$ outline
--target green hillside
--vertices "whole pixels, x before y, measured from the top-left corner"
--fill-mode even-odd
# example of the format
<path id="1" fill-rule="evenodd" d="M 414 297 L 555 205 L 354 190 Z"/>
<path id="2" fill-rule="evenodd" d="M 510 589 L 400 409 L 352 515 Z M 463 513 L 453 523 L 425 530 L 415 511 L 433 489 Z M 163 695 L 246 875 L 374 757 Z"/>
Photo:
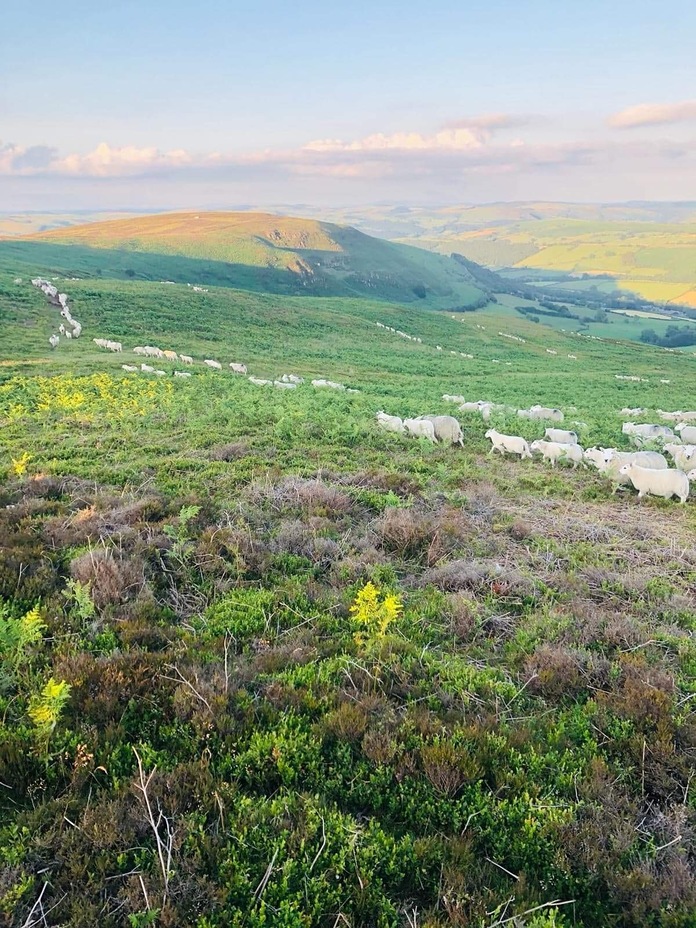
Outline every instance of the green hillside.
<path id="1" fill-rule="evenodd" d="M 46 923 L 80 928 L 161 925 L 206 928 L 489 928 L 500 923 L 522 928 L 688 928 L 693 918 L 696 878 L 692 847 L 696 597 L 696 506 L 618 492 L 594 472 L 490 455 L 485 428 L 540 438 L 544 425 L 516 417 L 515 408 L 537 403 L 561 407 L 584 443 L 625 446 L 620 407 L 696 409 L 695 357 L 631 343 L 587 339 L 533 323 L 502 302 L 477 313 L 422 312 L 422 301 L 393 303 L 361 297 L 283 295 L 212 285 L 204 292 L 148 280 L 58 277 L 84 335 L 49 349 L 59 311 L 17 271 L 16 252 L 0 253 L 0 453 L 0 919 L 20 928 L 43 908 Z M 398 416 L 454 412 L 463 424 L 463 449 L 378 430 L 374 415 L 381 409 Z M 154 360 L 167 376 L 121 370 L 143 360 L 135 345 L 155 345 L 193 356 L 194 364 Z M 487 422 L 442 400 L 443 392 L 511 404 Z M 245 362 L 254 377 L 303 376 L 296 390 L 259 386 L 230 372 L 228 361 Z M 22 248 L 63 248 L 65 266 L 112 250 L 21 242 Z M 313 388 L 316 376 L 341 382 L 357 393 Z M 121 354 L 96 348 L 94 337 L 120 340 Z M 192 270 L 199 259 L 162 256 Z M 207 370 L 203 359 L 218 359 L 224 370 Z"/>
<path id="2" fill-rule="evenodd" d="M 9 262 L 80 276 L 117 277 L 221 285 L 276 293 L 358 297 L 415 303 L 431 308 L 459 308 L 485 302 L 483 292 L 475 285 L 469 272 L 445 256 L 429 254 L 420 249 L 374 239 L 354 229 L 308 220 L 254 213 L 181 213 L 139 217 L 70 227 L 0 242 L 0 264 Z"/>

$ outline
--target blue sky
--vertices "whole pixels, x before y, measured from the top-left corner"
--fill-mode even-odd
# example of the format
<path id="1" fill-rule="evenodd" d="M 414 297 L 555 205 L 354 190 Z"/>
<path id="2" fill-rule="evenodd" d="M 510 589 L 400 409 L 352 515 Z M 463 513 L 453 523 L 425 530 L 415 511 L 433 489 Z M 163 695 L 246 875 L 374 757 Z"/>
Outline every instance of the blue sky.
<path id="1" fill-rule="evenodd" d="M 344 3 L 222 2 L 218 0 L 122 0 L 117 4 L 64 0 L 61 4 L 37 0 L 4 9 L 0 48 L 0 209 L 214 206 L 304 202 L 322 205 L 392 202 L 423 204 L 511 199 L 696 199 L 696 65 L 692 54 L 696 30 L 696 4 L 682 0 L 569 0 L 516 0 Z"/>

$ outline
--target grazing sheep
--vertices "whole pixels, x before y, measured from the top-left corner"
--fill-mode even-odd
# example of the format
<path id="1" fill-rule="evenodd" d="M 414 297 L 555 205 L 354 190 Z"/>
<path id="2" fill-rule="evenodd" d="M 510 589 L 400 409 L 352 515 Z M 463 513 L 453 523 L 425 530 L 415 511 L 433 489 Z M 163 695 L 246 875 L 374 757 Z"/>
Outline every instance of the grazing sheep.
<path id="1" fill-rule="evenodd" d="M 687 411 L 681 413 L 680 418 L 681 422 L 692 422 L 696 421 L 696 411 Z"/>
<path id="2" fill-rule="evenodd" d="M 605 466 L 617 449 L 609 449 L 594 447 L 583 450 L 583 460 L 587 463 L 591 463 L 599 470 Z"/>
<path id="3" fill-rule="evenodd" d="M 622 427 L 622 433 L 629 435 L 635 444 L 640 445 L 648 441 L 660 438 L 663 439 L 674 439 L 675 435 L 671 428 L 662 425 L 648 424 L 636 424 L 632 422 L 625 422 Z"/>
<path id="4" fill-rule="evenodd" d="M 632 408 L 624 407 L 620 412 L 620 416 L 628 416 L 632 418 L 642 415 L 647 411 L 643 408 Z"/>
<path id="5" fill-rule="evenodd" d="M 253 384 L 261 386 L 272 385 L 272 381 L 270 380 L 258 378 L 253 376 L 249 376 L 248 379 Z"/>
<path id="6" fill-rule="evenodd" d="M 188 356 L 183 354 L 179 356 L 179 360 L 183 363 L 188 365 L 192 365 L 193 364 L 193 360 L 192 356 Z"/>
<path id="7" fill-rule="evenodd" d="M 519 455 L 522 459 L 533 457 L 527 442 L 524 438 L 517 436 L 512 436 L 503 434 L 494 429 L 488 429 L 484 436 L 492 441 L 491 454 L 498 450 L 503 457 L 506 452 Z"/>
<path id="8" fill-rule="evenodd" d="M 376 415 L 377 423 L 379 427 L 385 430 L 400 433 L 404 433 L 405 431 L 403 420 L 399 417 L 389 415 L 380 410 Z"/>
<path id="9" fill-rule="evenodd" d="M 147 353 L 145 347 L 141 346 L 137 346 L 132 349 L 132 353 L 139 355 L 145 356 Z"/>
<path id="10" fill-rule="evenodd" d="M 147 373 L 154 373 L 155 369 L 151 366 L 144 363 L 141 363 L 140 368 L 141 371 Z"/>
<path id="11" fill-rule="evenodd" d="M 682 504 L 686 502 L 689 494 L 689 478 L 683 471 L 668 469 L 651 469 L 643 467 L 633 462 L 629 462 L 623 465 L 620 470 L 621 475 L 628 477 L 638 493 L 639 499 L 648 494 L 668 499 L 676 495 Z"/>
<path id="12" fill-rule="evenodd" d="M 65 334 L 66 328 L 65 330 L 65 326 L 61 323 L 59 326 L 59 334 L 61 335 Z"/>
<path id="13" fill-rule="evenodd" d="M 576 443 L 562 443 L 554 441 L 536 440 L 530 446 L 532 452 L 539 451 L 545 460 L 549 460 L 554 468 L 558 460 L 567 460 L 572 462 L 574 469 L 583 462 L 583 449 Z"/>
<path id="14" fill-rule="evenodd" d="M 692 426 L 681 422 L 675 426 L 675 431 L 680 433 L 681 440 L 690 444 L 696 443 L 696 426 Z"/>
<path id="15" fill-rule="evenodd" d="M 696 452 L 696 445 L 692 444 L 685 445 L 674 443 L 669 443 L 664 446 L 664 451 L 670 454 L 677 468 L 688 473 L 696 462 L 695 456 Z"/>
<path id="16" fill-rule="evenodd" d="M 273 381 L 273 386 L 279 389 L 297 389 L 298 384 L 286 382 L 280 380 Z"/>
<path id="17" fill-rule="evenodd" d="M 174 361 L 178 360 L 178 356 L 176 352 L 171 350 L 164 350 L 163 355 L 165 359 Z"/>
<path id="18" fill-rule="evenodd" d="M 435 432 L 433 423 L 427 420 L 411 418 L 403 419 L 403 425 L 408 432 L 417 437 L 425 438 L 436 444 Z"/>
<path id="19" fill-rule="evenodd" d="M 65 338 L 69 340 L 73 339 L 72 338 L 72 334 L 70 331 L 66 331 L 65 334 Z"/>
<path id="20" fill-rule="evenodd" d="M 52 334 L 49 339 L 49 343 L 52 349 L 54 349 L 58 346 L 60 339 L 58 335 Z"/>
<path id="21" fill-rule="evenodd" d="M 327 388 L 339 390 L 345 390 L 346 388 L 343 384 L 324 379 L 313 379 L 311 382 L 312 386 L 319 388 Z"/>
<path id="22" fill-rule="evenodd" d="M 182 377 L 187 378 L 192 376 L 193 375 L 189 372 L 179 371 L 175 370 L 172 374 L 176 377 Z"/>
<path id="23" fill-rule="evenodd" d="M 124 371 L 131 372 L 136 372 L 138 371 L 138 367 L 133 365 L 126 364 L 122 364 L 121 366 Z"/>
<path id="24" fill-rule="evenodd" d="M 234 362 L 230 362 L 229 366 L 232 372 L 243 375 L 247 375 L 247 367 L 245 364 Z"/>
<path id="25" fill-rule="evenodd" d="M 462 429 L 459 423 L 454 417 L 445 415 L 428 415 L 417 417 L 420 419 L 432 422 L 436 439 L 445 443 L 454 444 L 458 444 L 462 447 L 464 446 Z"/>
<path id="26" fill-rule="evenodd" d="M 280 378 L 282 382 L 289 383 L 297 385 L 304 383 L 304 378 L 294 374 L 283 374 L 281 378 Z"/>
<path id="27" fill-rule="evenodd" d="M 559 409 L 541 406 L 537 404 L 527 409 L 519 409 L 517 413 L 519 417 L 537 420 L 546 420 L 562 422 L 564 418 L 563 412 Z"/>
<path id="28" fill-rule="evenodd" d="M 166 371 L 158 369 L 154 369 L 154 374 L 157 376 L 167 376 Z"/>
<path id="29" fill-rule="evenodd" d="M 447 402 L 451 402 L 463 404 L 465 403 L 465 397 L 460 395 L 456 395 L 444 394 L 442 397 L 443 400 Z"/>
<path id="30" fill-rule="evenodd" d="M 556 428 L 545 428 L 545 438 L 553 442 L 557 442 L 563 444 L 578 444 L 578 437 L 575 432 Z"/>
<path id="31" fill-rule="evenodd" d="M 215 360 L 205 359 L 203 363 L 207 366 L 212 369 L 221 370 L 222 368 L 221 363 Z"/>

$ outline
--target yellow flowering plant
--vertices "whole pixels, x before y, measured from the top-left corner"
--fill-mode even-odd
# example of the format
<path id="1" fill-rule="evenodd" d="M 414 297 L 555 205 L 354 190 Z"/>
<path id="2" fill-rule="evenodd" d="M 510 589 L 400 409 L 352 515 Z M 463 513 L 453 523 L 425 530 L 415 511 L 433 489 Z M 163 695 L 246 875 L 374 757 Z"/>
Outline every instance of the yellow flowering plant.
<path id="1" fill-rule="evenodd" d="M 396 594 L 390 593 L 384 594 L 369 580 L 358 592 L 350 611 L 355 623 L 360 629 L 353 635 L 358 646 L 368 649 L 380 645 L 385 640 L 389 627 L 396 621 L 403 610 L 403 605 L 400 598 Z"/>

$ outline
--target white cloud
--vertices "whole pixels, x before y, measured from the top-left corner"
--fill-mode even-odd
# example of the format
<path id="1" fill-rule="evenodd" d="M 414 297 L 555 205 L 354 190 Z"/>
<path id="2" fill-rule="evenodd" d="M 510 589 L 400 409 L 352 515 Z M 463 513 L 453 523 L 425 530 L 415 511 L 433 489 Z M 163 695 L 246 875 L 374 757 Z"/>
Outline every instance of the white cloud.
<path id="1" fill-rule="evenodd" d="M 325 152 L 359 152 L 392 151 L 434 151 L 438 150 L 459 151 L 482 147 L 489 135 L 482 129 L 466 128 L 445 128 L 429 136 L 414 132 L 404 132 L 387 135 L 382 133 L 373 134 L 357 141 L 347 142 L 332 139 L 311 141 L 304 146 L 304 151 Z"/>
<path id="2" fill-rule="evenodd" d="M 677 103 L 667 104 L 659 104 L 645 103 L 632 106 L 610 116 L 607 123 L 611 126 L 618 128 L 633 128 L 637 127 L 672 124 L 682 122 L 696 121 L 696 99 Z"/>

